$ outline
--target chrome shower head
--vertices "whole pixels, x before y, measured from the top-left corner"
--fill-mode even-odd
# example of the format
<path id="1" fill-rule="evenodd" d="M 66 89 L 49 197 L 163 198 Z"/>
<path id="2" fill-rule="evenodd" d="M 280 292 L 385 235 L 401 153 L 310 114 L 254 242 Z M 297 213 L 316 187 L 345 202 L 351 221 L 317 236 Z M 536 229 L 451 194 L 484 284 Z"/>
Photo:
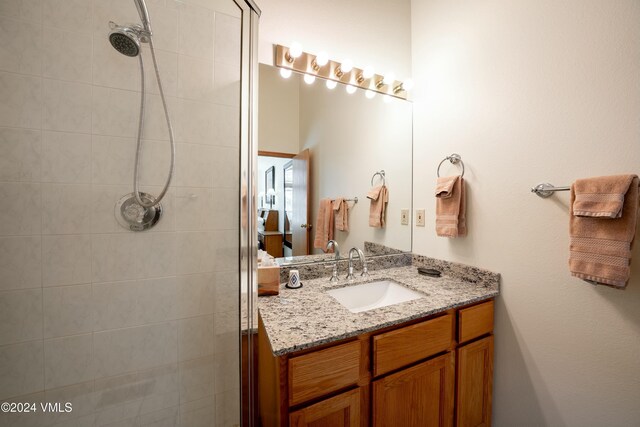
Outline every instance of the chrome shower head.
<path id="1" fill-rule="evenodd" d="M 140 28 L 136 28 L 136 26 L 127 26 L 129 25 L 122 26 L 111 23 L 112 30 L 109 34 L 109 41 L 116 50 L 124 55 L 131 57 L 136 57 L 140 52 Z"/>
<path id="2" fill-rule="evenodd" d="M 141 42 L 150 42 L 152 34 L 150 20 L 146 4 L 144 0 L 133 0 L 139 14 L 142 24 L 130 24 L 120 25 L 110 22 L 111 31 L 109 35 L 109 40 L 114 48 L 121 53 L 130 57 L 135 57 L 139 55 Z"/>

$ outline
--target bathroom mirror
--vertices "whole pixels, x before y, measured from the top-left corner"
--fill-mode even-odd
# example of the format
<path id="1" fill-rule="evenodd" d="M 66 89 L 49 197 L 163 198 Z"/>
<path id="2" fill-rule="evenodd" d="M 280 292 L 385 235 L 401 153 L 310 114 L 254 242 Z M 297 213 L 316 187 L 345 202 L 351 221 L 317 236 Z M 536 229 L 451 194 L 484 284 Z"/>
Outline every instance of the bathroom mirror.
<path id="1" fill-rule="evenodd" d="M 273 167 L 275 172 L 275 194 L 271 207 L 267 193 L 259 197 L 258 204 L 264 221 L 259 221 L 258 236 L 282 240 L 282 251 L 277 250 L 272 255 L 286 258 L 283 263 L 305 262 L 333 257 L 314 245 L 318 224 L 318 214 L 321 199 L 348 199 L 348 231 L 341 231 L 335 226 L 332 237 L 339 243 L 341 257 L 347 257 L 350 248 L 359 247 L 370 255 L 384 252 L 411 251 L 411 215 L 407 215 L 408 224 L 402 224 L 402 210 L 412 211 L 412 106 L 410 102 L 378 94 L 370 99 L 360 88 L 350 95 L 342 84 L 330 90 L 320 78 L 309 85 L 296 73 L 284 79 L 275 67 L 259 64 L 258 189 L 265 189 L 265 172 Z M 388 191 L 388 201 L 382 229 L 369 226 L 371 204 L 366 194 L 373 188 L 382 185 L 383 179 Z M 266 220 L 270 217 L 278 222 L 276 233 L 272 221 L 270 232 Z"/>

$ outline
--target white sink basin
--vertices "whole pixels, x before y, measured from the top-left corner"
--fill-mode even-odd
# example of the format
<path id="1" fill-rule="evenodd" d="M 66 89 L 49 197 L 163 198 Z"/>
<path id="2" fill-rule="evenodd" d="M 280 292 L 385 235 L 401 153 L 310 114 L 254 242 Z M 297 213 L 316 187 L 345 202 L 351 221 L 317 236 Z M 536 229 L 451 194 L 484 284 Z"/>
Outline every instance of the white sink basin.
<path id="1" fill-rule="evenodd" d="M 388 280 L 382 280 L 368 283 L 340 288 L 327 291 L 328 294 L 334 298 L 351 312 L 356 313 L 387 306 L 414 300 L 425 297 L 425 294 L 413 291 L 395 282 Z"/>

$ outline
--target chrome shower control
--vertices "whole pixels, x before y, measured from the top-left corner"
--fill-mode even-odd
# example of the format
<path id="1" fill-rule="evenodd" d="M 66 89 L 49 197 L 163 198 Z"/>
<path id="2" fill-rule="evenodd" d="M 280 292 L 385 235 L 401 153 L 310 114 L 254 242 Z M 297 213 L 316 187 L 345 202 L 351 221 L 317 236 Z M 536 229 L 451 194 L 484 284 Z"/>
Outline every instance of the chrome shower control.
<path id="1" fill-rule="evenodd" d="M 144 231 L 156 225 L 162 216 L 163 209 L 161 204 L 157 204 L 148 208 L 141 206 L 137 201 L 133 193 L 129 193 L 121 198 L 115 205 L 115 216 L 117 221 L 122 227 L 131 231 Z M 140 195 L 144 203 L 153 203 L 156 199 L 148 193 L 141 192 Z"/>

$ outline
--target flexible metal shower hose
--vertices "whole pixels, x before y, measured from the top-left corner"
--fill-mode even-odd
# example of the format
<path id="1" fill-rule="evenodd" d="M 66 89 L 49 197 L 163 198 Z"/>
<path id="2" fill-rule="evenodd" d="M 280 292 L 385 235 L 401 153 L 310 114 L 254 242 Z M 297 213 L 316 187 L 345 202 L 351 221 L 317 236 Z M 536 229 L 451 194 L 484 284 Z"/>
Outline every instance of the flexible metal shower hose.
<path id="1" fill-rule="evenodd" d="M 149 36 L 149 43 L 157 82 L 163 106 L 169 134 L 170 146 L 170 167 L 166 182 L 160 194 L 149 203 L 145 203 L 142 199 L 139 189 L 139 177 L 140 161 L 142 154 L 142 135 L 144 119 L 145 103 L 145 88 L 144 65 L 142 52 L 138 55 L 139 59 L 141 75 L 141 97 L 139 123 L 137 134 L 137 141 L 133 185 L 134 194 L 137 202 L 145 208 L 149 208 L 159 204 L 166 194 L 171 184 L 175 166 L 175 145 L 173 131 L 169 115 L 166 101 L 161 81 L 152 38 Z"/>

